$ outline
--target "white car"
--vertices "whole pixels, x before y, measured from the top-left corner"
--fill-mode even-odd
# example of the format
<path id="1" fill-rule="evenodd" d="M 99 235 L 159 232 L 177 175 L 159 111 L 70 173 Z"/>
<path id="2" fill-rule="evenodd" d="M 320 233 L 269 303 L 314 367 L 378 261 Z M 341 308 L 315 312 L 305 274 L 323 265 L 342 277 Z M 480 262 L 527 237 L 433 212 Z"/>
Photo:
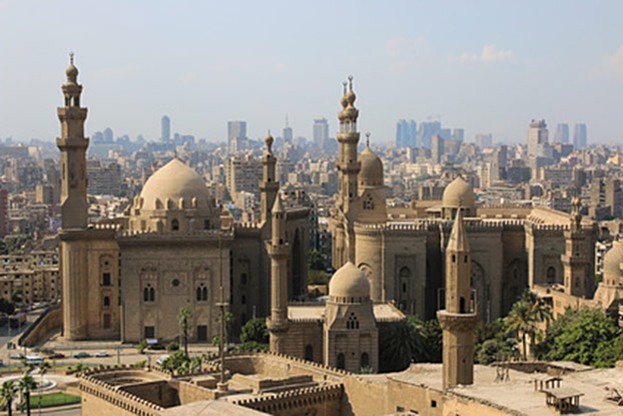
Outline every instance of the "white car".
<path id="1" fill-rule="evenodd" d="M 157 364 L 161 366 L 165 360 L 169 358 L 169 355 L 161 355 L 156 362 Z"/>
<path id="2" fill-rule="evenodd" d="M 104 357 L 108 357 L 111 355 L 106 351 L 100 351 L 94 354 L 96 355 L 93 356 L 101 358 Z"/>

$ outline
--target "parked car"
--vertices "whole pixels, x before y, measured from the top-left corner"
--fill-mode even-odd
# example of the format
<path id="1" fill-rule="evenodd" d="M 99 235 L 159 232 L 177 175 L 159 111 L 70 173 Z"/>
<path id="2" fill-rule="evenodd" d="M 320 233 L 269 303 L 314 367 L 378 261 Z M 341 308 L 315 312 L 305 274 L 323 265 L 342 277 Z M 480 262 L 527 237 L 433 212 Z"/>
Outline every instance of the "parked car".
<path id="1" fill-rule="evenodd" d="M 86 352 L 80 352 L 75 354 L 74 353 L 73 357 L 79 359 L 92 357 L 90 356 L 92 355 Z"/>
<path id="2" fill-rule="evenodd" d="M 24 358 L 24 356 L 22 353 L 18 352 L 15 352 L 10 355 L 10 357 L 11 359 L 20 360 Z"/>
<path id="3" fill-rule="evenodd" d="M 108 357 L 111 355 L 106 351 L 100 351 L 95 354 L 95 357 Z"/>
<path id="4" fill-rule="evenodd" d="M 64 354 L 60 353 L 53 353 L 49 355 L 46 357 L 49 359 L 62 359 L 66 357 Z"/>
<path id="5" fill-rule="evenodd" d="M 156 361 L 158 365 L 162 365 L 163 364 L 165 360 L 169 358 L 169 355 L 163 355 L 159 357 L 157 361 Z"/>
<path id="6" fill-rule="evenodd" d="M 27 365 L 38 365 L 42 363 L 43 362 L 43 358 L 41 356 L 34 354 L 30 355 L 26 355 L 25 359 Z"/>

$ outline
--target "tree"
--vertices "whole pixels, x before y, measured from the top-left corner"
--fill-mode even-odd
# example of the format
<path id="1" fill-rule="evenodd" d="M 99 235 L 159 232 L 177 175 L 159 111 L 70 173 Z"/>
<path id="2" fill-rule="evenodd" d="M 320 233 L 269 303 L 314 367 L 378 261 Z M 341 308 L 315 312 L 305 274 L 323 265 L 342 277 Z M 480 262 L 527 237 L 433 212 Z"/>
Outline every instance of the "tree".
<path id="1" fill-rule="evenodd" d="M 579 310 L 569 309 L 548 328 L 545 339 L 536 348 L 538 358 L 551 361 L 564 360 L 592 366 L 609 367 L 613 365 L 616 360 L 621 358 L 623 351 L 623 341 L 619 340 L 619 329 L 614 320 L 606 315 L 602 310 L 590 308 L 584 308 Z"/>
<path id="2" fill-rule="evenodd" d="M 49 368 L 51 367 L 47 360 L 43 360 L 39 365 L 38 367 L 40 376 L 40 386 L 44 385 L 43 384 L 43 377 Z M 39 413 L 41 413 L 42 395 L 41 391 L 39 391 L 39 399 L 38 401 Z"/>
<path id="3" fill-rule="evenodd" d="M 27 412 L 27 416 L 31 416 L 30 399 L 30 395 L 32 390 L 36 388 L 36 383 L 34 379 L 31 375 L 27 374 L 20 379 L 19 384 L 19 389 L 22 395 L 22 406 L 25 402 Z"/>
<path id="4" fill-rule="evenodd" d="M 250 320 L 245 323 L 241 330 L 240 341 L 243 343 L 251 342 L 255 342 L 259 344 L 267 344 L 269 341 L 269 333 L 266 326 L 266 318 L 256 318 Z"/>
<path id="5" fill-rule="evenodd" d="M 308 255 L 308 265 L 310 270 L 325 270 L 324 263 L 321 253 L 317 250 L 311 250 Z"/>
<path id="6" fill-rule="evenodd" d="M 3 298 L 0 298 L 0 313 L 5 313 L 3 314 L 11 315 L 14 313 L 15 309 L 15 305 L 11 302 L 10 301 Z"/>
<path id="7" fill-rule="evenodd" d="M 190 309 L 186 307 L 183 307 L 179 309 L 178 315 L 179 327 L 182 332 L 183 341 L 184 345 L 184 353 L 185 357 L 189 358 L 188 349 L 188 339 L 189 321 L 192 315 Z"/>
<path id="8" fill-rule="evenodd" d="M 521 340 L 523 348 L 522 351 L 523 360 L 527 360 L 527 345 L 526 341 L 527 335 L 534 333 L 535 328 L 533 316 L 530 312 L 530 306 L 526 301 L 520 300 L 514 304 L 508 315 L 503 319 L 508 331 L 515 334 L 516 338 Z"/>
<path id="9" fill-rule="evenodd" d="M 2 385 L 0 388 L 0 396 L 5 406 L 8 411 L 8 416 L 12 416 L 12 404 L 14 400 L 18 390 L 17 386 L 15 385 L 14 381 L 9 380 L 2 383 Z"/>
<path id="10" fill-rule="evenodd" d="M 386 372 L 403 370 L 409 366 L 411 362 L 416 361 L 418 357 L 423 357 L 425 352 L 423 339 L 416 326 L 413 321 L 403 320 L 385 325 L 379 335 L 380 339 L 380 370 Z"/>

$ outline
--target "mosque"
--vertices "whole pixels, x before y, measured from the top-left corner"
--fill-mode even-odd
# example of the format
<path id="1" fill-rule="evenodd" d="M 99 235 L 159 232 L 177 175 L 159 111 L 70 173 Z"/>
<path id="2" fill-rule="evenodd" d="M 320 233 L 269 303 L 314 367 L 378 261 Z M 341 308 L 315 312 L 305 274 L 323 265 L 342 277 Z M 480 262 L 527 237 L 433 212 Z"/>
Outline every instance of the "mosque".
<path id="1" fill-rule="evenodd" d="M 71 341 L 97 339 L 118 339 L 124 342 L 138 342 L 146 338 L 175 339 L 179 334 L 177 314 L 182 306 L 191 310 L 190 341 L 207 342 L 219 333 L 220 303 L 227 303 L 234 316 L 234 323 L 239 326 L 254 316 L 267 316 L 270 299 L 270 262 L 264 242 L 271 236 L 271 210 L 279 191 L 279 184 L 276 180 L 276 159 L 272 152 L 273 137 L 266 137 L 267 147 L 262 159 L 263 175 L 261 183 L 261 220 L 256 223 L 235 223 L 227 210 L 216 204 L 200 175 L 176 157 L 152 175 L 122 217 L 113 224 L 88 224 L 86 152 L 90 140 L 84 137 L 84 124 L 88 111 L 80 105 L 82 86 L 77 82 L 78 70 L 72 61 L 66 71 L 67 81 L 63 86 L 64 106 L 57 109 L 63 132 L 57 143 L 61 156 L 61 189 L 62 229 L 59 234 L 61 259 L 63 337 Z M 307 258 L 309 234 L 309 209 L 289 200 L 283 210 L 283 232 L 289 243 L 287 254 L 288 298 L 293 298 L 305 292 L 307 276 Z"/>

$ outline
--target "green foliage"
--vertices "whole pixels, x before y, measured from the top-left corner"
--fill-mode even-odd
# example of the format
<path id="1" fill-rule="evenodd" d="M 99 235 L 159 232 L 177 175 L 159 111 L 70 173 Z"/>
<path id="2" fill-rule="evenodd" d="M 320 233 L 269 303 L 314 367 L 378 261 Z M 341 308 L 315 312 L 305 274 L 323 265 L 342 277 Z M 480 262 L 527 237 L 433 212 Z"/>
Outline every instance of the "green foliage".
<path id="1" fill-rule="evenodd" d="M 309 270 L 317 270 L 317 271 L 325 269 L 324 265 L 324 261 L 321 254 L 318 250 L 311 250 L 308 254 L 308 262 Z"/>
<path id="2" fill-rule="evenodd" d="M 2 401 L 4 407 L 8 409 L 8 414 L 12 416 L 12 411 L 11 406 L 13 402 L 17 395 L 18 389 L 14 381 L 5 381 L 0 388 L 0 397 Z"/>
<path id="3" fill-rule="evenodd" d="M 523 359 L 527 360 L 527 337 L 530 337 L 531 342 L 533 343 L 538 332 L 538 324 L 542 322 L 549 322 L 552 318 L 551 309 L 547 303 L 546 303 L 534 293 L 527 289 L 520 299 L 514 304 L 509 313 L 504 319 L 504 324 L 508 332 L 514 334 L 516 338 L 522 345 Z"/>
<path id="4" fill-rule="evenodd" d="M 165 370 L 173 372 L 178 371 L 185 363 L 191 360 L 185 355 L 184 351 L 177 351 L 172 354 L 163 361 L 161 367 Z"/>
<path id="5" fill-rule="evenodd" d="M 538 358 L 551 361 L 563 360 L 588 365 L 603 367 L 612 367 L 617 359 L 623 359 L 623 343 L 622 336 L 615 322 L 602 311 L 597 309 L 584 308 L 580 310 L 569 309 L 550 326 L 543 341 L 536 347 L 536 353 Z"/>
<path id="6" fill-rule="evenodd" d="M 244 342 L 236 347 L 236 351 L 239 352 L 251 352 L 253 351 L 264 352 L 268 351 L 268 344 L 266 343 L 260 343 L 256 341 L 246 341 L 248 342 Z"/>
<path id="7" fill-rule="evenodd" d="M 191 311 L 188 307 L 183 307 L 179 309 L 178 315 L 178 319 L 179 327 L 182 332 L 183 341 L 184 345 L 184 355 L 188 358 L 189 354 L 188 353 L 188 338 L 189 322 L 192 315 Z"/>
<path id="8" fill-rule="evenodd" d="M 43 408 L 56 406 L 73 404 L 80 403 L 81 399 L 79 396 L 71 395 L 60 392 L 56 393 L 45 394 L 40 396 L 30 396 L 30 403 L 31 407 L 39 407 Z"/>
<path id="9" fill-rule="evenodd" d="M 325 285 L 329 283 L 330 277 L 329 273 L 323 270 L 314 270 L 312 269 L 308 271 L 308 283 L 311 285 Z"/>
<path id="10" fill-rule="evenodd" d="M 219 336 L 214 336 L 212 340 L 212 345 L 215 347 L 217 347 L 221 345 L 221 337 Z"/>
<path id="11" fill-rule="evenodd" d="M 146 340 L 141 340 L 137 346 L 137 349 L 140 354 L 144 354 L 144 352 L 148 345 Z"/>
<path id="12" fill-rule="evenodd" d="M 415 362 L 425 356 L 425 351 L 424 340 L 418 329 L 416 317 L 412 319 L 407 319 L 397 322 L 392 322 L 382 326 L 379 334 L 380 356 L 380 371 L 384 372 L 399 371 L 403 370 L 409 366 L 411 362 Z"/>
<path id="13" fill-rule="evenodd" d="M 27 241 L 32 240 L 32 236 L 25 234 L 17 234 L 15 235 L 7 235 L 4 240 L 4 254 L 14 254 L 20 251 L 22 247 Z"/>
<path id="14" fill-rule="evenodd" d="M 359 370 L 359 374 L 374 374 L 374 371 L 372 367 L 363 367 Z"/>
<path id="15" fill-rule="evenodd" d="M 242 343 L 255 342 L 259 344 L 267 344 L 269 341 L 269 333 L 266 326 L 266 318 L 257 318 L 247 321 L 243 326 L 241 331 L 240 340 Z"/>
<path id="16" fill-rule="evenodd" d="M 171 352 L 180 350 L 179 349 L 179 343 L 176 341 L 171 341 L 167 346 L 167 351 Z"/>
<path id="17" fill-rule="evenodd" d="M 516 351 L 516 340 L 507 336 L 508 331 L 504 323 L 504 319 L 499 319 L 490 323 L 479 322 L 476 327 L 475 346 L 475 362 L 481 364 L 489 364 L 496 361 L 505 360 L 514 355 Z"/>

